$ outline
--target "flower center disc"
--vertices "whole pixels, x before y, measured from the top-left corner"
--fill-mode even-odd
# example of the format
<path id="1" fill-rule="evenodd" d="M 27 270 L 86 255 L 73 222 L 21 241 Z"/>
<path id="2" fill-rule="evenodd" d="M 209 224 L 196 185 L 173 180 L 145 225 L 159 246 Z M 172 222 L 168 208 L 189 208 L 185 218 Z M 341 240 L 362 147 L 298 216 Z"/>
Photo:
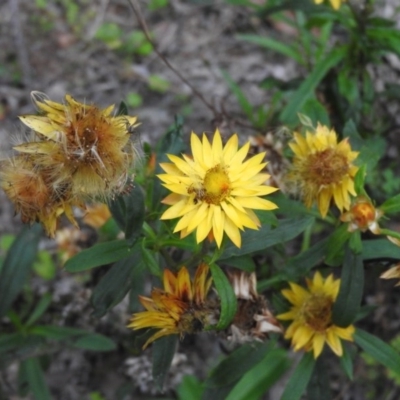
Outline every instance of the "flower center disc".
<path id="1" fill-rule="evenodd" d="M 332 299 L 324 294 L 314 294 L 304 304 L 302 312 L 306 323 L 316 331 L 323 332 L 328 328 L 331 323 Z"/>
<path id="2" fill-rule="evenodd" d="M 344 176 L 348 173 L 349 165 L 346 157 L 333 149 L 328 149 L 316 153 L 310 156 L 306 170 L 309 172 L 308 180 L 312 181 L 320 185 L 327 185 L 340 182 Z"/>
<path id="3" fill-rule="evenodd" d="M 218 165 L 207 171 L 204 178 L 203 185 L 204 192 L 201 196 L 197 192 L 197 199 L 203 200 L 209 204 L 213 204 L 218 205 L 229 195 L 230 191 L 230 183 L 229 178 L 224 168 Z"/>

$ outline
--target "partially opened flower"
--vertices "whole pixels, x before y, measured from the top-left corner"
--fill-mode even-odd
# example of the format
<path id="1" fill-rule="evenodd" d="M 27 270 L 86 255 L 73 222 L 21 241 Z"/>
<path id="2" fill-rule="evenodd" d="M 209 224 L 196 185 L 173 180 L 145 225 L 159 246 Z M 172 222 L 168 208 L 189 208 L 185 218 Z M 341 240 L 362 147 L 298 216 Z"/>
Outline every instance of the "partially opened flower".
<path id="1" fill-rule="evenodd" d="M 220 132 L 217 129 L 211 145 L 204 134 L 201 142 L 196 134 L 192 133 L 191 138 L 191 147 L 193 154 L 193 159 L 183 154 L 183 159 L 174 155 L 167 155 L 173 163 L 162 163 L 161 166 L 166 173 L 158 176 L 172 193 L 162 201 L 171 207 L 165 211 L 161 219 L 169 219 L 180 218 L 173 232 L 180 232 L 182 238 L 195 231 L 198 244 L 208 236 L 215 239 L 217 246 L 221 246 L 224 233 L 229 237 L 236 246 L 241 247 L 241 238 L 240 231 L 245 228 L 258 229 L 260 222 L 253 209 L 270 210 L 277 208 L 275 204 L 261 197 L 278 190 L 264 184 L 269 175 L 259 172 L 267 165 L 263 161 L 265 153 L 258 154 L 245 161 L 249 148 L 249 142 L 238 150 L 238 135 L 233 135 L 223 147 Z"/>
<path id="2" fill-rule="evenodd" d="M 155 340 L 163 336 L 174 334 L 178 334 L 182 337 L 186 334 L 190 334 L 200 332 L 204 327 L 214 323 L 213 311 L 208 308 L 206 302 L 207 295 L 212 283 L 212 278 L 208 277 L 209 267 L 205 264 L 200 264 L 192 282 L 187 269 L 183 266 L 176 275 L 168 269 L 164 270 L 163 282 L 164 286 L 164 290 L 160 289 L 152 289 L 151 298 L 139 296 L 140 303 L 147 309 L 145 311 L 133 314 L 130 324 L 127 326 L 134 330 L 146 328 L 153 328 L 158 330 L 147 341 L 143 348 L 145 348 Z"/>
<path id="3" fill-rule="evenodd" d="M 340 8 L 341 4 L 345 2 L 345 0 L 329 0 L 331 4 L 332 7 L 336 10 L 338 10 Z M 323 3 L 324 0 L 314 0 L 315 4 L 319 4 Z"/>
<path id="4" fill-rule="evenodd" d="M 351 206 L 349 211 L 344 213 L 340 217 L 341 221 L 349 223 L 348 229 L 351 233 L 357 230 L 364 232 L 368 230 L 375 234 L 379 234 L 381 230 L 378 224 L 378 220 L 382 217 L 383 213 L 380 209 L 374 207 L 371 201 L 365 197 L 361 196 L 356 198 Z"/>
<path id="5" fill-rule="evenodd" d="M 20 152 L 34 155 L 36 164 L 53 171 L 53 180 L 64 181 L 71 181 L 72 194 L 84 199 L 98 197 L 107 198 L 122 191 L 128 176 L 129 169 L 135 158 L 136 152 L 131 140 L 132 128 L 136 126 L 137 118 L 123 115 L 113 117 L 114 105 L 101 109 L 96 106 L 77 102 L 70 95 L 66 95 L 64 104 L 51 101 L 47 96 L 39 92 L 32 92 L 32 98 L 41 115 L 26 115 L 20 117 L 21 121 L 35 132 L 37 136 L 37 140 L 18 145 L 14 148 Z"/>
<path id="6" fill-rule="evenodd" d="M 306 351 L 313 351 L 314 358 L 317 358 L 321 353 L 326 342 L 336 355 L 341 356 L 343 353 L 341 339 L 352 341 L 355 329 L 353 325 L 343 328 L 335 325 L 332 320 L 332 308 L 338 294 L 340 284 L 340 280 L 335 280 L 332 274 L 325 279 L 316 271 L 313 280 L 307 279 L 307 284 L 308 290 L 292 282 L 289 282 L 291 288 L 282 290 L 282 294 L 292 305 L 291 310 L 276 317 L 279 319 L 292 321 L 285 334 L 285 339 L 291 339 L 293 347 L 295 351 L 302 349 Z"/>
<path id="7" fill-rule="evenodd" d="M 348 138 L 343 139 L 341 142 L 337 143 L 337 136 L 334 130 L 331 130 L 327 127 L 319 124 L 314 132 L 307 131 L 305 137 L 298 133 L 294 132 L 294 141 L 289 144 L 294 153 L 293 165 L 288 177 L 300 188 L 300 193 L 307 207 L 311 207 L 315 201 L 322 216 L 326 216 L 332 199 L 340 211 L 349 210 L 351 203 L 351 195 L 355 196 L 356 194 L 354 187 L 354 178 L 358 168 L 353 163 L 359 153 L 351 150 Z"/>

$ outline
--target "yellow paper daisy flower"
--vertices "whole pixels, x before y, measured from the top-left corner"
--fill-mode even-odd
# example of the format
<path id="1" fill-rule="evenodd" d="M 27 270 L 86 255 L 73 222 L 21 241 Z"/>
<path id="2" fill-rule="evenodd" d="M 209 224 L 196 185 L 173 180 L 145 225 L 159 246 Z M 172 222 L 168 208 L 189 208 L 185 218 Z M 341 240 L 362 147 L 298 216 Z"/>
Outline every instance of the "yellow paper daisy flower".
<path id="1" fill-rule="evenodd" d="M 336 10 L 338 10 L 340 8 L 341 4 L 345 2 L 345 0 L 329 0 L 331 4 L 332 7 Z M 316 4 L 320 4 L 323 3 L 324 0 L 314 0 L 315 5 Z"/>
<path id="2" fill-rule="evenodd" d="M 212 283 L 212 278 L 208 277 L 209 271 L 208 265 L 204 264 L 200 264 L 196 272 L 193 282 L 191 282 L 188 270 L 183 266 L 176 275 L 168 269 L 164 270 L 163 282 L 164 290 L 158 289 L 152 289 L 151 298 L 139 296 L 140 303 L 147 309 L 145 311 L 133 314 L 129 327 L 135 330 L 146 328 L 154 328 L 159 330 L 149 338 L 143 347 L 144 348 L 157 339 L 163 336 L 174 334 L 178 334 L 182 337 L 187 333 L 192 334 L 200 331 L 206 326 L 214 322 L 212 318 L 213 314 L 205 304 L 205 300 Z"/>
<path id="3" fill-rule="evenodd" d="M 220 133 L 217 129 L 211 145 L 204 133 L 201 141 L 195 133 L 191 134 L 191 146 L 193 158 L 183 155 L 183 159 L 174 155 L 167 155 L 172 163 L 164 163 L 160 164 L 166 173 L 158 176 L 164 182 L 164 186 L 172 192 L 162 202 L 170 206 L 160 218 L 165 220 L 169 219 L 180 218 L 173 232 L 179 232 L 184 237 L 196 230 L 196 238 L 198 243 L 204 240 L 208 235 L 216 241 L 218 247 L 221 246 L 224 231 L 237 247 L 241 246 L 240 230 L 245 228 L 258 229 L 260 222 L 253 209 L 270 210 L 277 208 L 276 204 L 260 197 L 278 190 L 264 184 L 270 175 L 259 172 L 267 165 L 262 161 L 266 153 L 261 153 L 245 161 L 249 148 L 249 142 L 238 150 L 238 135 L 233 135 L 223 147 Z"/>
<path id="4" fill-rule="evenodd" d="M 351 204 L 350 194 L 354 196 L 356 195 L 354 187 L 354 177 L 359 168 L 352 164 L 359 154 L 351 149 L 348 138 L 343 139 L 341 142 L 337 143 L 337 136 L 334 130 L 331 130 L 327 127 L 319 124 L 314 132 L 307 131 L 305 139 L 301 134 L 294 132 L 294 141 L 289 144 L 294 153 L 293 163 L 289 177 L 299 188 L 302 196 L 307 207 L 311 207 L 316 201 L 322 217 L 326 217 L 332 197 L 337 206 L 341 211 L 349 209 Z"/>
<path id="5" fill-rule="evenodd" d="M 341 339 L 352 341 L 355 329 L 353 325 L 344 328 L 334 325 L 332 321 L 332 307 L 337 297 L 340 285 L 340 279 L 335 280 L 332 274 L 325 279 L 316 271 L 313 280 L 307 279 L 308 290 L 292 282 L 289 282 L 290 288 L 282 290 L 282 294 L 292 305 L 290 311 L 277 316 L 278 319 L 293 321 L 288 328 L 285 334 L 285 339 L 292 339 L 292 345 L 295 351 L 302 349 L 306 351 L 313 351 L 314 358 L 317 358 L 321 353 L 326 342 L 336 355 L 341 356 L 343 353 Z"/>
<path id="6" fill-rule="evenodd" d="M 53 181 L 71 181 L 72 194 L 84 199 L 89 199 L 97 197 L 107 198 L 122 191 L 127 179 L 129 169 L 135 157 L 136 152 L 131 140 L 132 128 L 136 126 L 137 118 L 123 115 L 119 116 L 113 116 L 114 104 L 102 110 L 96 106 L 80 103 L 73 99 L 70 95 L 66 95 L 64 104 L 51 101 L 45 94 L 38 92 L 32 92 L 32 98 L 41 115 L 26 115 L 20 117 L 21 121 L 35 132 L 37 136 L 37 140 L 21 144 L 14 147 L 18 152 L 34 155 L 36 164 L 44 168 L 53 169 Z"/>

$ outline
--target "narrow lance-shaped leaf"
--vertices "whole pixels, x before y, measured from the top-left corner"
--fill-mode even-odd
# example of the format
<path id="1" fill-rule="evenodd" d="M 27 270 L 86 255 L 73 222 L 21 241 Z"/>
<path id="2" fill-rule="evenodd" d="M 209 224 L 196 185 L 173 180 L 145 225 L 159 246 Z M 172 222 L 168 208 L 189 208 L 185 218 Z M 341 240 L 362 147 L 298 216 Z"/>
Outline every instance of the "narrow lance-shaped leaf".
<path id="1" fill-rule="evenodd" d="M 126 239 L 129 245 L 132 245 L 140 234 L 141 233 L 145 215 L 145 209 L 143 192 L 139 185 L 135 184 L 129 193 L 119 196 L 111 202 L 110 209 L 120 228 L 124 231 Z"/>
<path id="2" fill-rule="evenodd" d="M 273 347 L 276 344 L 272 342 L 258 343 L 246 344 L 236 349 L 227 357 L 223 360 L 213 369 L 205 383 L 206 387 L 215 387 L 226 386 L 236 382 L 248 371 L 260 362 Z"/>
<path id="3" fill-rule="evenodd" d="M 312 352 L 306 352 L 303 356 L 300 362 L 295 369 L 287 384 L 280 400 L 299 400 L 304 392 L 309 382 L 313 372 L 315 365 L 315 360 Z"/>
<path id="4" fill-rule="evenodd" d="M 176 350 L 178 337 L 177 335 L 170 335 L 162 337 L 153 343 L 153 368 L 152 372 L 154 381 L 159 390 L 162 390 L 164 383 L 170 367 L 174 355 Z"/>
<path id="5" fill-rule="evenodd" d="M 21 368 L 29 387 L 29 390 L 32 394 L 35 400 L 51 400 L 51 396 L 48 388 L 45 382 L 44 375 L 40 364 L 38 358 L 29 358 L 29 359 L 22 361 Z"/>
<path id="6" fill-rule="evenodd" d="M 313 70 L 303 82 L 295 93 L 291 97 L 289 102 L 280 115 L 280 120 L 285 123 L 294 123 L 296 120 L 296 115 L 302 106 L 312 94 L 328 71 L 339 63 L 347 53 L 347 47 L 344 46 L 339 48 L 335 48 L 329 53 L 321 59 L 321 61 L 314 66 Z"/>
<path id="7" fill-rule="evenodd" d="M 15 298 L 17 297 L 25 282 L 36 256 L 38 244 L 42 230 L 40 225 L 36 224 L 30 228 L 25 227 L 16 238 L 8 252 L 1 269 L 0 274 L 0 318 L 4 316 L 7 312 Z"/>
<path id="8" fill-rule="evenodd" d="M 141 259 L 140 256 L 140 245 L 137 243 L 132 249 L 132 253 L 129 257 L 119 261 L 112 266 L 97 285 L 93 291 L 91 299 L 91 302 L 94 308 L 93 316 L 97 318 L 101 317 L 110 309 L 121 302 L 131 287 L 134 270 Z"/>
<path id="9" fill-rule="evenodd" d="M 361 254 L 356 254 L 351 250 L 349 245 L 346 245 L 345 254 L 340 286 L 339 293 L 333 308 L 332 317 L 334 324 L 342 327 L 346 327 L 353 323 L 360 308 L 364 285 L 364 268 Z"/>
<path id="10" fill-rule="evenodd" d="M 268 225 L 262 225 L 259 230 L 247 230 L 242 235 L 242 244 L 241 248 L 237 248 L 234 244 L 228 242 L 220 259 L 227 259 L 231 257 L 240 256 L 251 253 L 256 251 L 263 250 L 276 244 L 284 243 L 294 238 L 304 231 L 306 228 L 314 222 L 314 218 L 309 216 L 301 218 L 293 219 L 293 218 L 281 220 L 280 219 L 279 224 L 274 230 Z"/>
<path id="11" fill-rule="evenodd" d="M 369 355 L 374 359 L 386 367 L 394 372 L 395 374 L 400 375 L 400 354 L 394 348 L 375 336 L 370 334 L 362 329 L 357 329 L 355 333 L 354 338 L 355 342 Z"/>
<path id="12" fill-rule="evenodd" d="M 130 256 L 132 253 L 132 249 L 128 244 L 126 240 L 116 240 L 97 244 L 96 244 L 88 249 L 84 250 L 68 260 L 65 265 L 65 269 L 69 272 L 79 272 L 88 270 L 98 266 L 110 264 Z"/>
<path id="13" fill-rule="evenodd" d="M 241 400 L 260 399 L 265 392 L 280 378 L 290 365 L 290 363 L 286 355 L 286 351 L 282 349 L 272 349 L 265 357 L 265 358 L 250 370 L 246 372 L 227 397 L 226 400 Z"/>
<path id="14" fill-rule="evenodd" d="M 210 267 L 211 272 L 215 286 L 221 301 L 221 313 L 220 318 L 216 327 L 218 329 L 224 329 L 229 325 L 233 318 L 236 312 L 237 308 L 237 299 L 234 292 L 232 287 L 227 277 L 218 265 L 214 264 L 211 264 Z"/>

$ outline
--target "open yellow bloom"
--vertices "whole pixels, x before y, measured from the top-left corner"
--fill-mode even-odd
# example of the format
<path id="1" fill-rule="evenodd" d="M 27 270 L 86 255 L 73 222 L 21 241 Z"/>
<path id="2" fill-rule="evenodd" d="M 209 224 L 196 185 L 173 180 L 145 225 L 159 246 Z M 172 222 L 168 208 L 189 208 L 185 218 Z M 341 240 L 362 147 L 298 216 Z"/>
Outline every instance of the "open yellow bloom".
<path id="1" fill-rule="evenodd" d="M 354 181 L 354 177 L 359 168 L 352 163 L 358 155 L 358 152 L 352 151 L 347 137 L 337 144 L 337 136 L 334 130 L 330 130 L 327 126 L 318 125 L 314 133 L 307 131 L 305 138 L 297 132 L 294 133 L 294 141 L 288 144 L 295 154 L 291 171 L 289 175 L 289 179 L 295 182 L 300 188 L 300 192 L 307 207 L 311 207 L 315 201 L 322 216 L 326 217 L 332 197 L 337 206 L 341 211 L 349 209 L 351 204 L 350 194 L 355 196 Z"/>
<path id="2" fill-rule="evenodd" d="M 176 275 L 167 269 L 164 272 L 163 280 L 164 290 L 158 289 L 152 289 L 151 298 L 139 296 L 140 303 L 148 310 L 134 314 L 128 327 L 134 330 L 146 328 L 154 328 L 159 330 L 149 338 L 143 347 L 144 349 L 155 340 L 163 336 L 174 334 L 178 334 L 182 337 L 186 333 L 195 333 L 200 331 L 207 325 L 213 322 L 212 314 L 205 303 L 206 297 L 212 283 L 212 278 L 208 277 L 209 267 L 205 264 L 200 264 L 196 272 L 193 282 L 191 282 L 188 270 L 183 266 Z"/>
<path id="3" fill-rule="evenodd" d="M 191 138 L 191 147 L 193 155 L 193 159 L 183 154 L 183 159 L 174 155 L 167 155 L 172 163 L 164 163 L 160 164 L 166 173 L 158 176 L 164 182 L 164 186 L 173 192 L 162 201 L 171 207 L 164 212 L 161 219 L 169 219 L 180 218 L 173 232 L 181 232 L 181 238 L 196 230 L 196 238 L 198 243 L 202 241 L 209 235 L 215 239 L 220 248 L 224 231 L 237 247 L 241 246 L 240 230 L 245 228 L 258 229 L 260 222 L 253 209 L 270 210 L 277 208 L 275 204 L 260 197 L 278 190 L 264 184 L 270 175 L 259 172 L 267 165 L 262 161 L 266 153 L 261 153 L 245 161 L 249 148 L 249 142 L 238 150 L 238 135 L 233 135 L 223 147 L 220 133 L 217 129 L 211 145 L 204 134 L 201 142 L 196 134 L 192 133 Z"/>
<path id="4" fill-rule="evenodd" d="M 114 105 L 101 109 L 95 106 L 77 102 L 70 95 L 66 95 L 64 104 L 51 101 L 47 96 L 39 92 L 32 92 L 32 98 L 41 115 L 26 115 L 20 117 L 21 121 L 35 132 L 37 137 L 35 141 L 24 143 L 14 147 L 19 152 L 33 155 L 38 166 L 52 170 L 53 180 L 59 182 L 70 181 L 72 194 L 83 199 L 98 197 L 107 198 L 122 191 L 128 176 L 128 171 L 136 154 L 131 139 L 132 128 L 136 126 L 137 118 L 123 115 L 113 117 Z"/>
<path id="5" fill-rule="evenodd" d="M 307 279 L 308 290 L 292 282 L 289 281 L 290 289 L 281 290 L 283 295 L 292 305 L 290 311 L 277 316 L 278 319 L 293 321 L 288 328 L 285 334 L 285 339 L 292 339 L 292 345 L 295 351 L 302 349 L 306 351 L 312 351 L 315 359 L 321 354 L 325 341 L 336 355 L 340 356 L 344 353 L 340 339 L 352 341 L 355 329 L 353 325 L 343 328 L 337 326 L 332 323 L 332 307 L 338 294 L 340 284 L 340 280 L 334 280 L 333 275 L 329 275 L 326 279 L 323 279 L 320 273 L 316 272 L 312 281 Z"/>
<path id="6" fill-rule="evenodd" d="M 338 10 L 340 8 L 341 4 L 345 2 L 345 0 L 329 0 L 332 6 L 335 10 Z M 314 0 L 315 4 L 320 4 L 325 0 Z"/>

